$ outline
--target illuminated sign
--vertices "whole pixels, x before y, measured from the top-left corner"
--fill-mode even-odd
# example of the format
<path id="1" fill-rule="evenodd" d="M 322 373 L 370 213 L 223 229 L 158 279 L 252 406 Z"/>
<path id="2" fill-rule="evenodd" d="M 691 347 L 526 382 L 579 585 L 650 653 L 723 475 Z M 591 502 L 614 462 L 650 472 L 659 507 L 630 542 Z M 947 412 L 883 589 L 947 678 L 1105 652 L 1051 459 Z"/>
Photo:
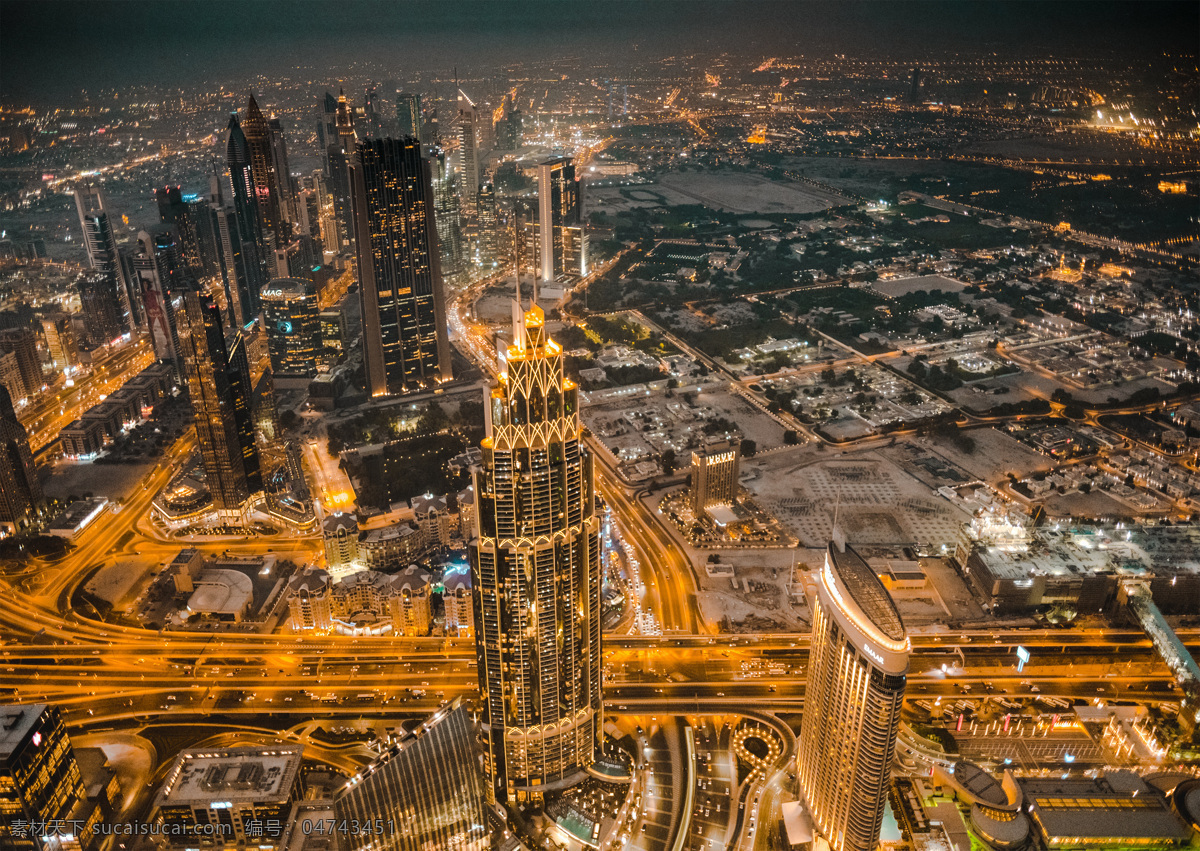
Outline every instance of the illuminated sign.
<path id="1" fill-rule="evenodd" d="M 42 736 L 40 732 L 35 732 L 31 738 L 32 743 L 35 747 L 40 745 L 42 741 Z"/>
<path id="2" fill-rule="evenodd" d="M 866 655 L 881 665 L 884 665 L 884 660 L 883 655 L 867 644 L 863 643 L 862 648 Z"/>

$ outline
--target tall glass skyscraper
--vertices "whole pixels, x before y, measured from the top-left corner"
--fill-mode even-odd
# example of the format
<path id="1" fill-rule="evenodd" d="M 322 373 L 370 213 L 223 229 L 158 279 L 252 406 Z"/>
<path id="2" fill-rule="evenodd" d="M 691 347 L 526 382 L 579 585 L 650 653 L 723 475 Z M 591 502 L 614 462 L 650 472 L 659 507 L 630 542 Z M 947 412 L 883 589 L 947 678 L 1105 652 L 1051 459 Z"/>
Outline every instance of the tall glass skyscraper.
<path id="1" fill-rule="evenodd" d="M 226 336 L 219 304 L 193 286 L 183 293 L 185 322 L 180 323 L 179 332 L 187 387 L 193 408 L 197 438 L 214 507 L 233 518 L 244 514 L 248 501 L 263 490 L 259 451 L 256 443 L 253 410 L 253 392 L 245 345 L 240 329 Z"/>
<path id="2" fill-rule="evenodd" d="M 852 547 L 830 543 L 812 602 L 813 615 L 808 677 L 798 753 L 798 780 L 814 825 L 834 851 L 872 851 L 878 842 L 904 694 L 911 646 L 897 608 L 877 575 Z"/>
<path id="3" fill-rule="evenodd" d="M 260 309 L 260 290 L 270 277 L 266 269 L 266 262 L 269 252 L 256 199 L 258 193 L 252 166 L 252 156 L 248 142 L 235 114 L 230 117 L 227 145 L 227 161 L 232 192 L 232 204 L 227 209 L 218 185 L 213 186 L 211 200 L 218 227 L 225 229 L 221 232 L 222 250 L 225 256 L 225 271 L 231 294 L 236 287 L 241 305 L 242 322 L 250 322 Z M 236 234 L 230 227 L 236 225 Z"/>
<path id="4" fill-rule="evenodd" d="M 565 375 L 562 349 L 545 332 L 543 311 L 534 304 L 526 313 L 514 302 L 514 342 L 504 354 L 505 369 L 486 406 L 482 467 L 474 474 L 478 511 L 469 553 L 473 582 L 475 631 L 483 715 L 489 742 L 488 767 L 497 801 L 536 800 L 545 792 L 574 784 L 594 761 L 602 735 L 601 657 L 601 575 L 592 458 L 583 444 L 576 385 Z"/>
<path id="5" fill-rule="evenodd" d="M 93 294 L 103 294 L 104 298 L 113 301 L 113 308 L 118 312 L 121 327 L 117 335 L 126 330 L 132 331 L 139 325 L 139 310 L 117 248 L 116 241 L 104 194 L 98 187 L 91 186 L 75 190 L 74 196 L 90 266 L 105 277 L 102 283 L 96 277 L 97 284 L 92 289 Z M 93 340 L 97 344 L 110 342 L 110 338 Z"/>
<path id="6" fill-rule="evenodd" d="M 263 229 L 273 234 L 275 248 L 289 240 L 293 204 L 290 175 L 283 135 L 278 120 L 265 118 L 253 95 L 250 95 L 241 124 L 248 148 L 256 194 L 255 198 Z"/>
<path id="7" fill-rule="evenodd" d="M 347 851 L 424 851 L 435 848 L 441 851 L 484 851 L 491 847 L 486 817 L 484 784 L 474 743 L 475 728 L 465 708 L 456 699 L 426 720 L 419 728 L 392 746 L 380 759 L 353 778 L 335 799 L 334 810 L 337 821 L 367 827 L 364 831 L 347 833 L 340 838 Z"/>
<path id="8" fill-rule="evenodd" d="M 365 372 L 368 390 L 373 397 L 398 394 L 435 385 L 452 377 L 444 291 L 435 224 L 430 169 L 415 138 L 361 140 L 349 169 L 354 217 L 354 241 L 358 258 Z"/>

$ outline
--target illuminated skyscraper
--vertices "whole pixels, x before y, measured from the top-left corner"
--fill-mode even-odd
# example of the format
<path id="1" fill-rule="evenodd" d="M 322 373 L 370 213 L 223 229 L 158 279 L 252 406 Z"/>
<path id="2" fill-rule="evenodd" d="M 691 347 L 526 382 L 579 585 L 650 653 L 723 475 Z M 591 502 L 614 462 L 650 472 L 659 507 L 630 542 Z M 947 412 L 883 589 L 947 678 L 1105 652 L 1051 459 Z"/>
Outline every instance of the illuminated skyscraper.
<path id="1" fill-rule="evenodd" d="M 491 847 L 486 812 L 484 785 L 474 741 L 475 727 L 460 700 L 455 700 L 424 721 L 416 730 L 401 737 L 379 759 L 353 778 L 334 800 L 335 818 L 346 823 L 371 824 L 382 820 L 385 829 L 378 834 L 362 833 L 347 835 L 344 842 L 347 851 L 424 851 L 435 848 L 447 851 L 486 851 Z"/>
<path id="2" fill-rule="evenodd" d="M 458 93 L 458 108 L 457 125 L 459 148 L 460 186 L 460 209 L 464 215 L 473 217 L 476 209 L 477 195 L 481 182 L 481 174 L 479 158 L 479 132 L 480 112 L 475 103 L 460 89 Z"/>
<path id="3" fill-rule="evenodd" d="M 562 348 L 547 336 L 542 310 L 535 305 L 525 312 L 514 302 L 514 341 L 505 354 L 505 369 L 485 408 L 486 436 L 482 444 L 482 466 L 475 472 L 476 523 L 469 550 L 474 596 L 475 632 L 483 715 L 489 743 L 488 767 L 496 800 L 540 799 L 542 793 L 574 784 L 595 760 L 602 734 L 601 657 L 601 578 L 592 457 L 583 444 L 576 385 L 565 375 Z"/>
<path id="4" fill-rule="evenodd" d="M 462 271 L 463 237 L 459 201 L 454 174 L 443 149 L 437 145 L 429 145 L 429 162 L 432 174 L 432 184 L 434 211 L 442 270 L 445 279 L 454 283 Z"/>
<path id="5" fill-rule="evenodd" d="M 88 801 L 80 767 L 59 710 L 44 704 L 0 706 L 0 847 L 8 851 L 65 851 L 70 848 L 88 851 L 98 845 L 93 829 L 101 819 L 100 806 Z M 45 825 L 56 822 L 62 823 L 61 831 Z"/>
<path id="6" fill-rule="evenodd" d="M 397 92 L 397 101 L 398 132 L 401 137 L 409 136 L 416 139 L 420 142 L 424 142 L 422 135 L 421 94 L 413 93 Z"/>
<path id="7" fill-rule="evenodd" d="M 272 235 L 275 245 L 283 244 L 289 240 L 293 204 L 291 182 L 282 130 L 277 119 L 267 119 L 261 111 L 253 95 L 250 95 L 241 124 L 248 149 L 257 205 L 262 228 Z"/>
<path id="8" fill-rule="evenodd" d="M 739 481 L 740 453 L 739 445 L 730 441 L 720 441 L 693 451 L 691 470 L 691 490 L 693 510 L 698 520 L 704 514 L 706 509 L 716 505 L 732 505 L 737 502 Z"/>
<path id="9" fill-rule="evenodd" d="M 9 532 L 23 531 L 39 519 L 43 503 L 43 494 L 31 453 L 26 429 L 17 417 L 9 390 L 0 383 L 0 528 Z"/>
<path id="10" fill-rule="evenodd" d="M 135 297 L 131 295 L 130 282 L 126 280 L 125 269 L 120 258 L 112 225 L 104 194 L 98 187 L 90 186 L 82 189 L 76 189 L 74 195 L 90 266 L 105 276 L 103 287 L 98 281 L 90 289 L 96 298 L 112 299 L 118 313 L 121 329 L 116 335 L 136 328 L 140 319 Z M 92 341 L 98 344 L 110 342 L 110 338 Z"/>
<path id="11" fill-rule="evenodd" d="M 359 143 L 350 170 L 362 313 L 362 334 L 368 391 L 372 396 L 391 395 L 436 384 L 452 377 L 444 292 L 434 216 L 430 166 L 422 157 L 420 144 L 413 139 L 387 139 L 368 139 Z"/>
<path id="12" fill-rule="evenodd" d="M 563 274 L 574 275 L 586 275 L 586 239 L 581 223 L 579 199 L 574 167 L 570 158 L 561 157 L 539 163 L 538 170 L 539 213 L 537 227 L 538 238 L 537 251 L 539 276 L 542 281 L 549 282 Z"/>
<path id="13" fill-rule="evenodd" d="M 320 325 L 317 295 L 311 281 L 296 279 L 277 279 L 269 282 L 262 295 L 265 325 L 273 375 L 280 377 L 315 377 L 316 373 L 318 349 L 320 345 Z"/>
<path id="14" fill-rule="evenodd" d="M 904 695 L 911 646 L 897 608 L 879 578 L 852 547 L 830 543 L 812 600 L 813 613 L 808 676 L 798 752 L 798 781 L 814 825 L 834 851 L 872 851 L 878 842 Z"/>
<path id="15" fill-rule="evenodd" d="M 218 303 L 192 285 L 183 292 L 184 316 L 179 328 L 185 378 L 193 409 L 197 437 L 214 506 L 233 520 L 242 517 L 248 501 L 263 490 L 259 452 L 255 439 L 252 386 L 244 339 L 239 328 L 227 337 Z"/>

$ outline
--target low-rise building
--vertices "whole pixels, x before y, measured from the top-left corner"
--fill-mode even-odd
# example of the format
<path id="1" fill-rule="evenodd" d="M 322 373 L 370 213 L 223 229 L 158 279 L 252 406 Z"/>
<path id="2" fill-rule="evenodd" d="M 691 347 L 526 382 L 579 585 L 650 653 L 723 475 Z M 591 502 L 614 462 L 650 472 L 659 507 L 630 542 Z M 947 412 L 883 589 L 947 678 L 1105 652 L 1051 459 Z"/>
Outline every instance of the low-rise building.
<path id="1" fill-rule="evenodd" d="M 190 750 L 177 755 L 154 802 L 151 821 L 160 825 L 166 842 L 176 848 L 277 848 L 283 835 L 289 810 L 302 794 L 300 770 L 303 756 L 303 746 L 281 746 L 274 748 L 241 748 Z"/>

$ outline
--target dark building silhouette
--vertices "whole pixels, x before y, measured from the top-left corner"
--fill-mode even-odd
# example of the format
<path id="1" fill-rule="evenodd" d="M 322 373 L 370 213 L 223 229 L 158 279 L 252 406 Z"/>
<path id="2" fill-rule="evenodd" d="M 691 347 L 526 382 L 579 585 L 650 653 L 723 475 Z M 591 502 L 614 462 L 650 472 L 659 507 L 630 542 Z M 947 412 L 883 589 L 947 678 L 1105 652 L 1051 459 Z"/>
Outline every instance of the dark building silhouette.
<path id="1" fill-rule="evenodd" d="M 118 294 L 114 286 L 115 278 L 111 273 L 99 270 L 84 272 L 76 281 L 75 286 L 80 298 L 81 308 L 85 330 L 92 345 L 97 346 L 107 344 L 124 333 L 125 329 Z"/>
<path id="2" fill-rule="evenodd" d="M 27 431 L 16 415 L 11 395 L 5 386 L 0 385 L 0 527 L 12 532 L 24 531 L 40 519 L 43 505 L 43 493 L 37 474 L 29 444 Z"/>
<path id="3" fill-rule="evenodd" d="M 248 151 L 260 221 L 264 234 L 270 233 L 274 247 L 289 241 L 293 202 L 291 181 L 282 131 L 278 119 L 266 119 L 252 94 L 250 95 L 241 123 Z"/>
<path id="4" fill-rule="evenodd" d="M 437 384 L 452 377 L 443 284 L 433 210 L 433 195 L 429 165 L 421 155 L 421 145 L 414 139 L 387 139 L 361 141 L 349 169 L 354 212 L 354 239 L 357 252 L 362 316 L 364 359 L 368 392 L 373 396 L 397 394 Z"/>
<path id="5" fill-rule="evenodd" d="M 216 218 L 218 237 L 221 241 L 223 270 L 228 291 L 237 293 L 242 309 L 241 323 L 249 322 L 260 310 L 259 293 L 270 276 L 267 267 L 267 259 L 272 251 L 265 238 L 256 197 L 258 193 L 254 177 L 249 146 L 236 115 L 231 115 L 227 145 L 227 159 L 232 195 L 227 209 L 219 180 L 212 186 L 211 202 Z"/>
<path id="6" fill-rule="evenodd" d="M 400 137 L 411 137 L 421 142 L 425 141 L 422 135 L 421 94 L 413 93 L 397 92 L 397 109 L 398 131 Z"/>

